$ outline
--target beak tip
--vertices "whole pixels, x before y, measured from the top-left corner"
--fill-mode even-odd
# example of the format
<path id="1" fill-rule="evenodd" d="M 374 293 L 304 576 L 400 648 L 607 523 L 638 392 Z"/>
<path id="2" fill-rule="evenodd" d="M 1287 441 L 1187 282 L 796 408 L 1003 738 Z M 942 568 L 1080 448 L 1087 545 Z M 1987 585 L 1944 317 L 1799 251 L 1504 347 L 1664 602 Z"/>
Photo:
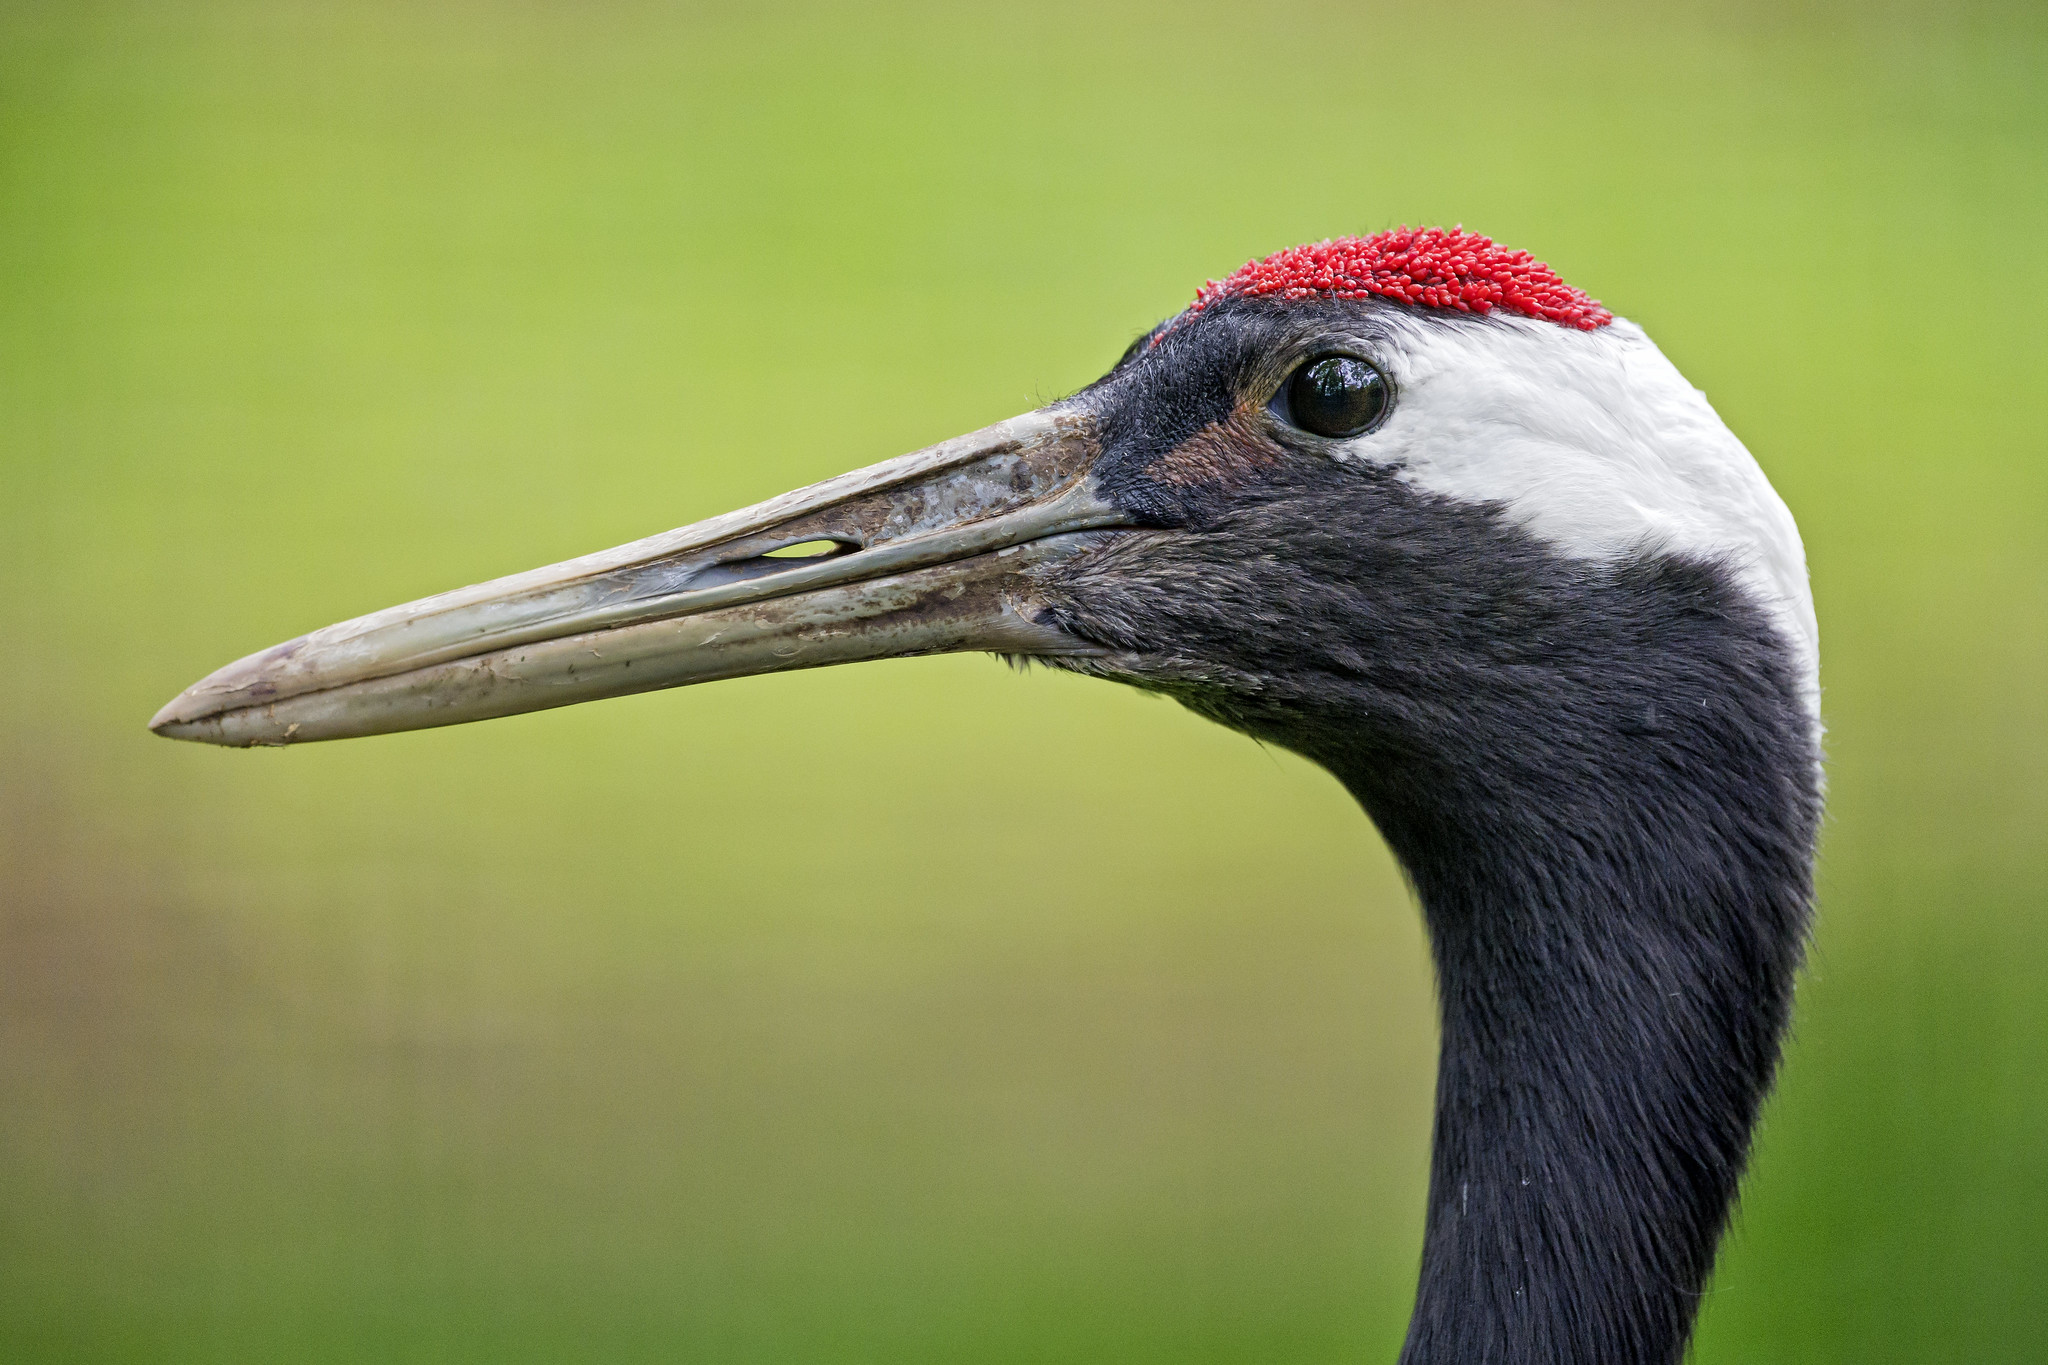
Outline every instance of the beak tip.
<path id="1" fill-rule="evenodd" d="M 207 742 L 218 742 L 207 730 L 217 730 L 217 726 L 210 727 L 203 721 L 181 717 L 178 701 L 174 701 L 159 711 L 148 723 L 148 728 L 152 734 L 168 739 Z"/>
<path id="2" fill-rule="evenodd" d="M 150 732 L 169 738 L 185 737 L 178 732 L 184 727 L 180 724 L 185 718 L 183 714 L 188 694 L 181 693 L 158 710 L 148 723 Z"/>
<path id="3" fill-rule="evenodd" d="M 262 728 L 249 726 L 250 711 L 275 698 L 280 686 L 274 666 L 298 651 L 306 643 L 302 637 L 232 663 L 202 678 L 171 699 L 148 722 L 149 731 L 162 737 L 230 747 L 247 747 L 272 741 L 247 736 Z"/>
<path id="4" fill-rule="evenodd" d="M 230 737 L 225 722 L 228 713 L 209 707 L 189 690 L 172 699 L 147 722 L 150 733 L 164 738 L 229 747 L 248 747 L 260 741 Z"/>

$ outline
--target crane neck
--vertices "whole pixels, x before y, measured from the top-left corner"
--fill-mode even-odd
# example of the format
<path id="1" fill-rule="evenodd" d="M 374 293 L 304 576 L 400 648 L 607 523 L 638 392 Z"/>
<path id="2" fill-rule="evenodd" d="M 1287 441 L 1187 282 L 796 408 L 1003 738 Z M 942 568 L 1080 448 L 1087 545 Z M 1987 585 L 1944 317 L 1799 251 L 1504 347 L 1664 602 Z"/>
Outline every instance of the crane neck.
<path id="1" fill-rule="evenodd" d="M 1114 652 L 1062 664 L 1166 692 L 1204 716 L 1310 758 L 1337 776 L 1370 814 L 1418 891 L 1433 942 L 1442 1026 L 1432 1171 L 1420 1284 L 1403 1365 L 1671 1365 L 1680 1358 L 1778 1058 L 1807 927 L 1821 792 L 1813 659 L 1725 559 L 1647 548 L 1610 562 L 1565 555 L 1488 505 L 1458 502 L 1411 486 L 1400 470 L 1321 461 L 1268 475 L 1259 496 L 1153 511 L 1196 529 L 1178 539 L 1136 538 L 1064 568 L 1048 586 L 1055 623 Z"/>
<path id="2" fill-rule="evenodd" d="M 1582 770 L 1539 777 L 1492 769 L 1475 782 L 1453 764 L 1422 776 L 1384 758 L 1351 783 L 1415 881 L 1428 925 L 1439 987 L 1441 1042 L 1430 1187 L 1418 1297 L 1401 1365 L 1673 1365 L 1681 1359 L 1778 1059 L 1807 925 L 1818 778 L 1810 724 L 1791 734 L 1705 724 L 1653 737 L 1615 732 L 1615 750 Z M 1715 761 L 1675 762 L 1668 745 Z M 1758 710 L 1713 706 L 1717 720 Z"/>

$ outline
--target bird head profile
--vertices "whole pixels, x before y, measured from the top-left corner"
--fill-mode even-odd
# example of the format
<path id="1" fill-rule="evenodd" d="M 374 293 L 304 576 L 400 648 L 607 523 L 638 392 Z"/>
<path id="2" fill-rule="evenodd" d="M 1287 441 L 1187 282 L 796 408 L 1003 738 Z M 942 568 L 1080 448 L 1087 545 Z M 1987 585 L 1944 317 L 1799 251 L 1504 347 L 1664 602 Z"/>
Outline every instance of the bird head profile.
<path id="1" fill-rule="evenodd" d="M 1244 266 L 1142 337 L 1095 383 L 1039 410 L 677 531 L 332 625 L 227 666 L 180 694 L 150 724 L 160 735 L 224 745 L 281 745 L 451 724 L 711 680 L 887 657 L 982 650 L 1159 691 L 1220 723 L 1319 762 L 1357 797 L 1412 880 L 1430 932 L 1443 1026 L 1426 1234 L 1405 1364 L 1564 1362 L 1663 1365 L 1680 1360 L 1779 1054 L 1809 919 L 1821 790 L 1817 630 L 1797 526 L 1752 456 L 1647 336 L 1527 255 L 1460 229 L 1405 229 L 1296 247 Z"/>

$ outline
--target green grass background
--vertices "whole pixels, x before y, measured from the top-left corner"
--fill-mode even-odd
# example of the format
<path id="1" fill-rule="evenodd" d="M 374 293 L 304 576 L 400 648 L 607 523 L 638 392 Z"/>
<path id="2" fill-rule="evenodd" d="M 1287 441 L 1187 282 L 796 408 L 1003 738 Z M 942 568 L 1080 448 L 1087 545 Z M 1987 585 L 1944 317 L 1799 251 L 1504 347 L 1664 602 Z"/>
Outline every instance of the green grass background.
<path id="1" fill-rule="evenodd" d="M 1751 445 L 1802 521 L 1823 625 L 1832 789 L 1818 941 L 1790 1057 L 1696 1348 L 1706 1362 L 2023 1361 L 2048 1351 L 2048 441 L 2048 21 L 2027 5 L 899 6 L 9 4 L 0 15 L 0 1360 L 45 1361 L 1333 1362 L 1394 1356 L 1417 1262 L 1434 1047 L 1426 950 L 1396 868 L 1341 790 L 1319 771 L 1116 687 L 957 657 L 749 680 L 440 732 L 274 753 L 177 747 L 143 732 L 155 706 L 218 663 L 337 618 L 664 529 L 1014 413 L 1083 384 L 1207 277 L 1292 242 L 1406 222 L 1466 224 L 1535 253 L 1652 332 Z"/>

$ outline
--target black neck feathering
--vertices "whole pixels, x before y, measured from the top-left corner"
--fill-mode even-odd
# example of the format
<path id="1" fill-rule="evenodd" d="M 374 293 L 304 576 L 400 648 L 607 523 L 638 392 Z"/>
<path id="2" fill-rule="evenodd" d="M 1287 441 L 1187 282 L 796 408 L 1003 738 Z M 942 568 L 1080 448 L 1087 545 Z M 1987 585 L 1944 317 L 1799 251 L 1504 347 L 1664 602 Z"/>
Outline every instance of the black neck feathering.
<path id="1" fill-rule="evenodd" d="M 1345 775 L 1413 877 L 1428 923 L 1439 983 L 1442 1036 L 1425 1252 L 1404 1364 L 1543 1362 L 1661 1365 L 1679 1361 L 1776 1064 L 1806 925 L 1812 797 L 1797 773 L 1808 747 L 1757 746 L 1755 730 L 1718 731 L 1714 722 L 1616 738 L 1644 749 L 1643 763 L 1619 765 L 1593 802 L 1566 790 L 1570 777 L 1529 772 L 1526 783 L 1422 803 L 1384 770 Z"/>
<path id="2" fill-rule="evenodd" d="M 1498 512 L 1417 493 L 1393 475 L 1330 470 L 1197 517 L 1171 535 L 1126 537 L 1047 585 L 1061 625 L 1127 653 L 1124 661 L 1068 664 L 1169 693 L 1209 717 L 1312 758 L 1337 775 L 1371 815 L 1415 885 L 1428 923 L 1439 981 L 1442 1039 L 1426 1242 L 1404 1365 L 1667 1365 L 1680 1360 L 1778 1057 L 1808 922 L 1819 793 L 1817 734 L 1782 635 L 1721 565 L 1659 555 L 1599 566 L 1566 558 L 1506 523 Z"/>

